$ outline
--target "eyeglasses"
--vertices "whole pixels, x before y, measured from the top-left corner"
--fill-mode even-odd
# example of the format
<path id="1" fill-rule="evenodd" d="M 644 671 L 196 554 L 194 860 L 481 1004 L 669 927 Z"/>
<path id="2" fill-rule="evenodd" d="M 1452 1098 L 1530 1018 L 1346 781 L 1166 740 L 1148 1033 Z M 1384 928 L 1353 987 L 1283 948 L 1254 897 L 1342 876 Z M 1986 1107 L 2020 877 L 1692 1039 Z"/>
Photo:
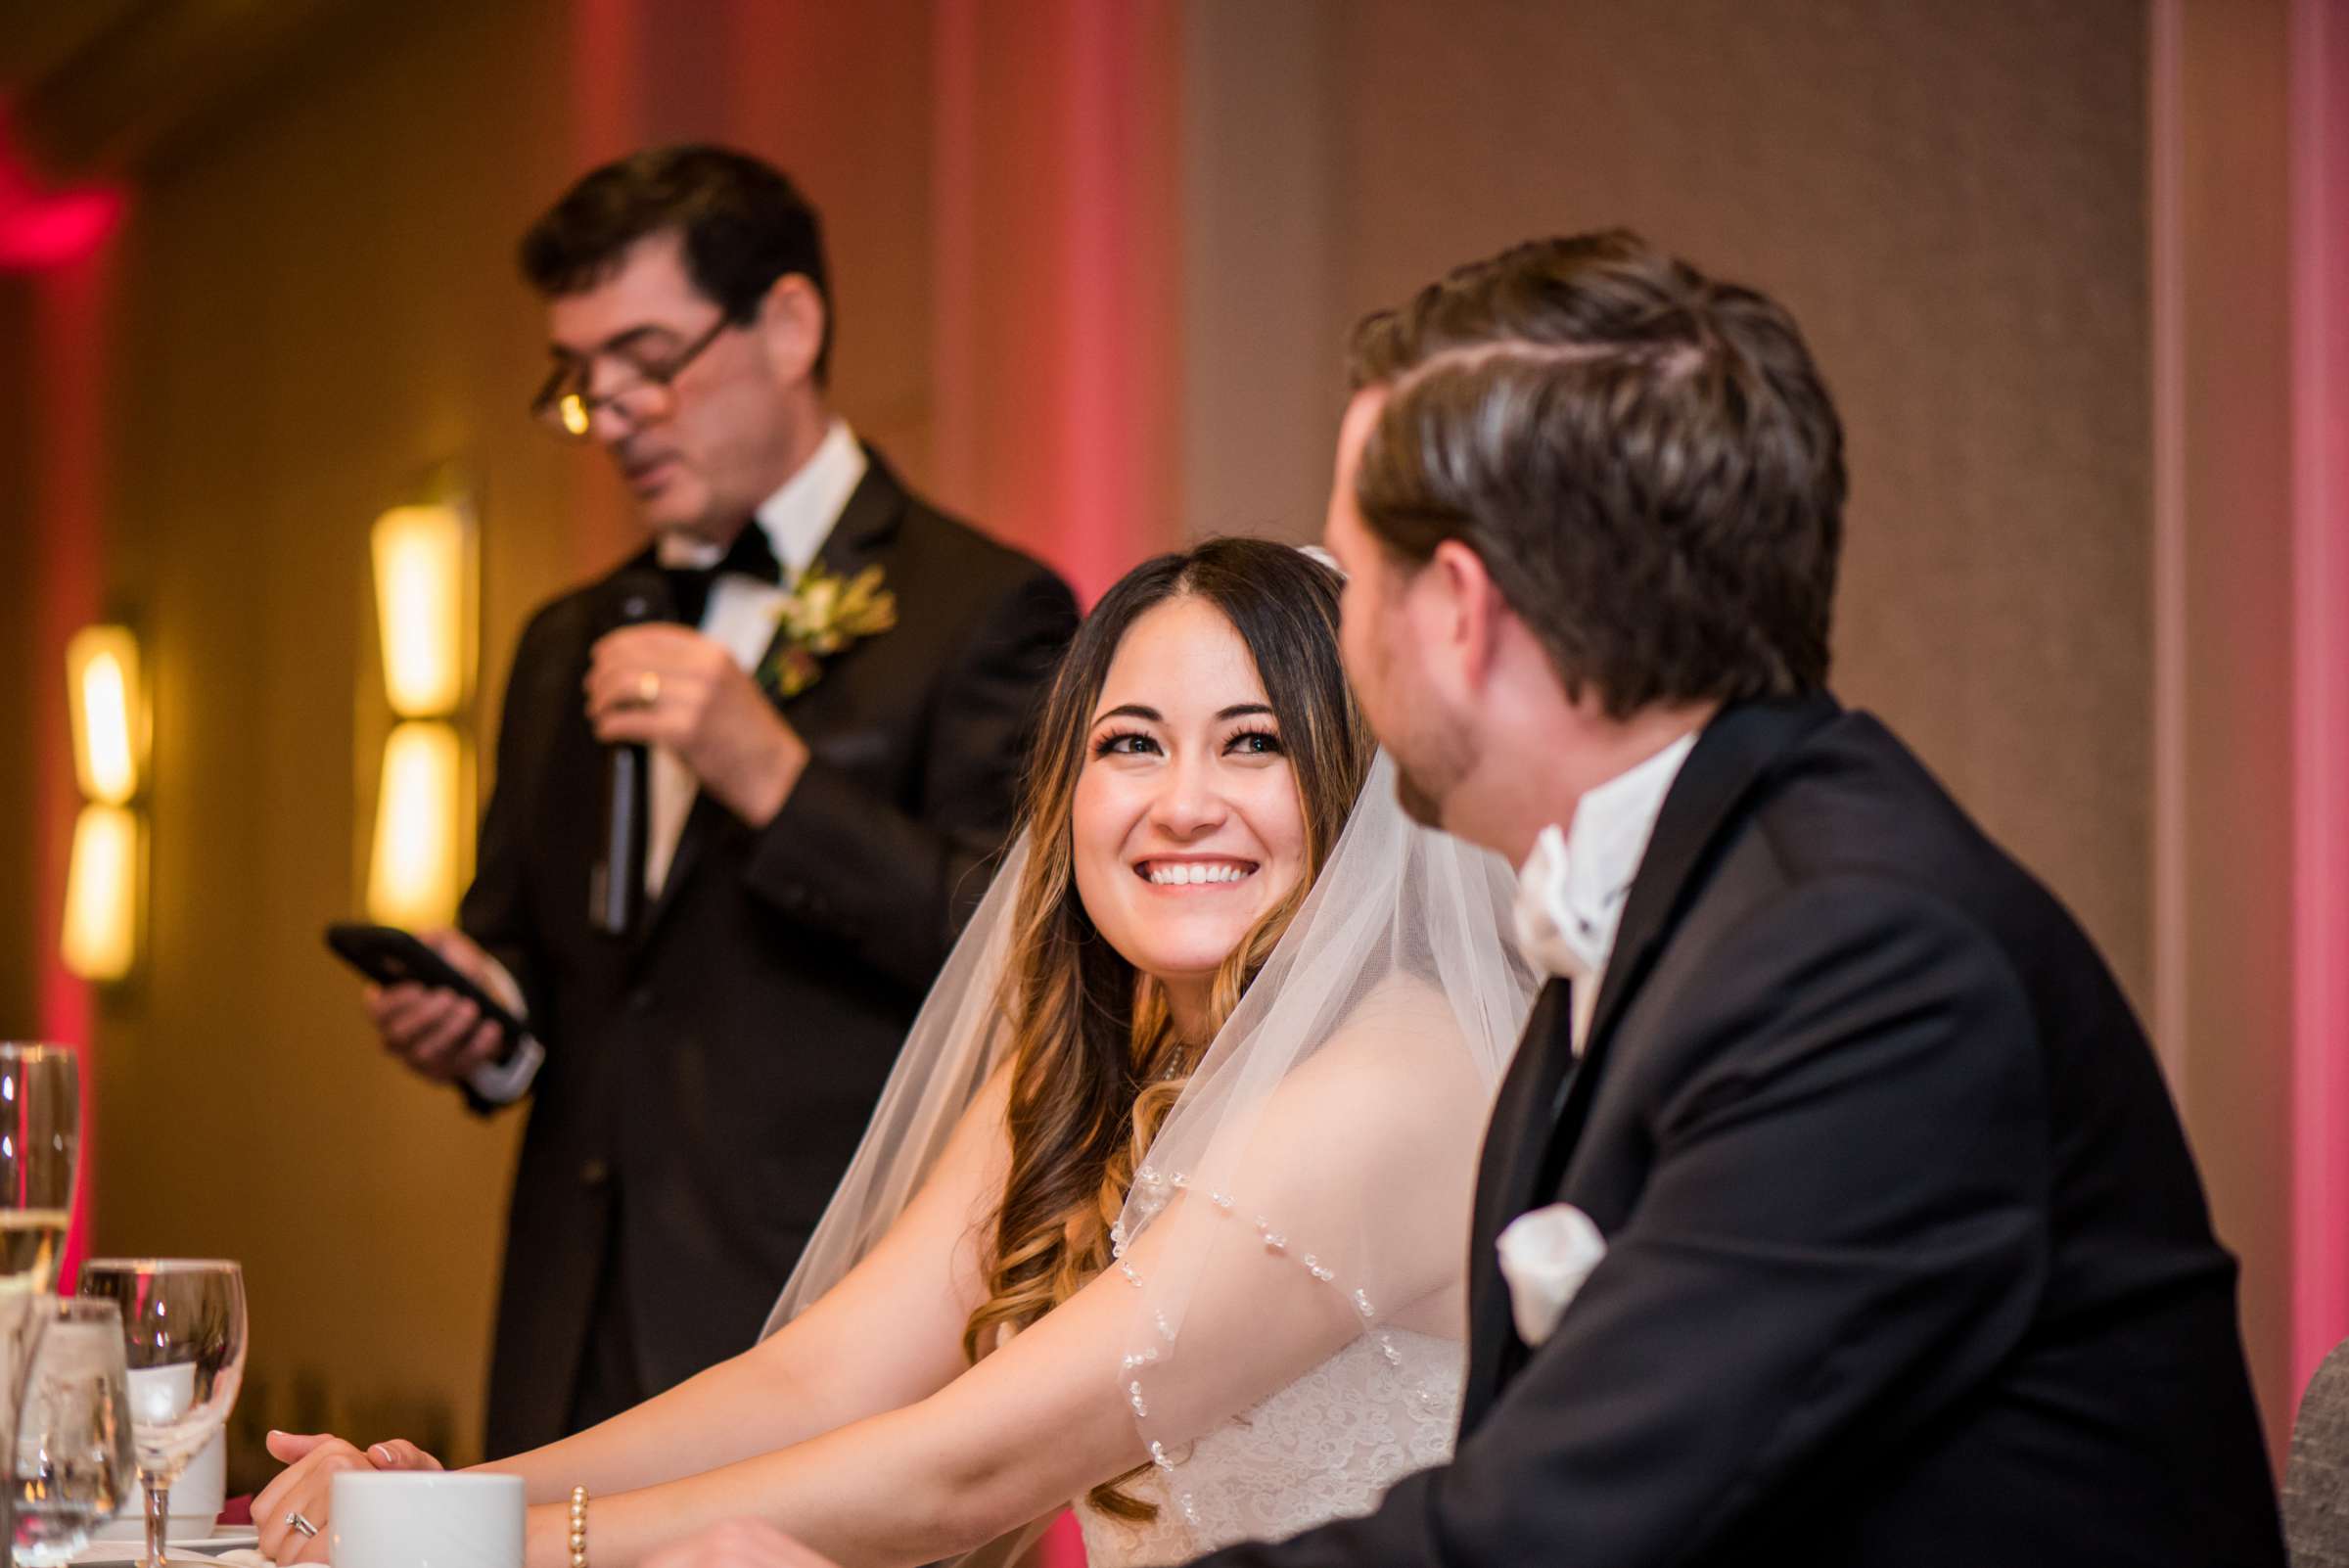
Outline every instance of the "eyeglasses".
<path id="1" fill-rule="evenodd" d="M 633 421 L 642 422 L 663 417 L 674 406 L 673 383 L 719 335 L 739 322 L 731 315 L 723 315 L 692 343 L 673 352 L 653 357 L 624 348 L 605 349 L 558 366 L 530 403 L 530 415 L 558 435 L 573 441 L 588 439 L 595 410 L 607 406 L 618 407 Z M 598 359 L 610 359 L 618 367 L 619 381 L 600 393 L 592 391 L 595 366 Z"/>

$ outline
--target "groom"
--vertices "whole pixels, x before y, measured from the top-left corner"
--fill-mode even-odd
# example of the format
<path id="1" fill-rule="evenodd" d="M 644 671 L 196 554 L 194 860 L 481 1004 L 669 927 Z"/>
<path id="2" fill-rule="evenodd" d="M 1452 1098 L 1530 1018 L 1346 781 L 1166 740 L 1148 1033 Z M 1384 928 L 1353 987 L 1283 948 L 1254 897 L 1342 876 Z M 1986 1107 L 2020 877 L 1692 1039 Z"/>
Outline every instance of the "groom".
<path id="1" fill-rule="evenodd" d="M 1458 271 L 1359 329 L 1326 534 L 1347 572 L 1346 661 L 1418 815 L 1523 863 L 1518 924 L 1549 984 L 1502 1087 L 1483 1158 L 1471 1243 L 1470 1365 L 1454 1462 L 1399 1483 L 1374 1516 L 1208 1559 L 1221 1565 L 1769 1562 L 1933 1565 L 2280 1564 L 2275 1499 L 2239 1345 L 2233 1259 L 2213 1239 L 2198 1179 L 2146 1040 L 2099 957 L 2061 905 L 1979 831 L 1880 720 L 1840 708 L 1824 688 L 1845 481 L 1838 415 L 1791 317 L 1764 295 L 1718 282 L 1620 232 L 1525 245 Z"/>
<path id="2" fill-rule="evenodd" d="M 1806 1564 L 1946 1568 L 2282 1563 L 2274 1496 L 2238 1341 L 2233 1261 L 2213 1239 L 2199 1183 L 2146 1041 L 2100 959 L 2059 903 L 1985 838 L 1886 727 L 1824 690 L 1845 482 L 1838 416 L 1788 313 L 1616 232 L 1527 245 L 1460 270 L 1359 329 L 1326 535 L 1346 571 L 1346 660 L 1416 814 L 1524 863 L 1518 920 L 1530 953 L 1552 974 L 1497 1098 L 1472 1221 L 1469 1375 L 1455 1459 L 1399 1482 L 1373 1515 L 1209 1557 L 1215 1566 Z M 655 1563 L 771 1568 L 809 1560 L 762 1526 L 730 1526 Z"/>

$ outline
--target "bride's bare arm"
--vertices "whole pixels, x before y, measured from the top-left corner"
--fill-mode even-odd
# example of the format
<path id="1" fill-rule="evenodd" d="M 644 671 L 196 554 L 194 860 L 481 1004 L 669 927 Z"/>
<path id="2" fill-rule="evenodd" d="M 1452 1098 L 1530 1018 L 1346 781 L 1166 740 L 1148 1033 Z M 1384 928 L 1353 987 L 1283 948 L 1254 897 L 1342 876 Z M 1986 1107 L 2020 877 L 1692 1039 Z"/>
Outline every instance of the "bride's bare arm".
<path id="1" fill-rule="evenodd" d="M 1006 1076 L 998 1072 L 964 1114 L 928 1180 L 871 1252 L 831 1290 L 776 1334 L 677 1387 L 583 1433 L 478 1468 L 524 1476 L 531 1502 L 552 1502 L 582 1483 L 598 1494 L 622 1492 L 710 1470 L 922 1399 L 951 1382 L 966 1365 L 960 1342 L 965 1320 L 980 1299 L 979 1259 L 1008 1158 L 1003 1121 Z M 368 1463 L 352 1447 L 337 1442 L 312 1452 L 281 1473 L 254 1500 L 265 1550 L 282 1563 L 323 1555 L 325 1534 L 308 1543 L 287 1530 L 284 1517 L 297 1509 L 323 1527 L 331 1471 Z"/>
<path id="2" fill-rule="evenodd" d="M 965 1113 L 932 1176 L 871 1252 L 833 1288 L 778 1332 L 679 1386 L 583 1433 L 484 1468 L 525 1475 L 533 1502 L 567 1499 L 574 1485 L 611 1493 L 706 1471 L 921 1399 L 951 1381 L 967 1365 L 960 1347 L 964 1323 L 980 1299 L 979 1255 L 1004 1168 L 1004 1075 L 997 1075 Z"/>
<path id="3" fill-rule="evenodd" d="M 1351 1297 L 1260 1241 L 1250 1214 L 1215 1214 L 1195 1189 L 1146 1231 L 1126 1258 L 1137 1277 L 1148 1279 L 1180 1242 L 1184 1207 L 1211 1250 L 1197 1268 L 1180 1333 L 1180 1390 L 1165 1383 L 1151 1398 L 1154 1420 L 1137 1424 L 1121 1365 L 1137 1341 L 1146 1294 L 1115 1268 L 944 1387 L 902 1408 L 873 1415 L 785 1450 L 640 1493 L 600 1497 L 591 1504 L 591 1558 L 601 1568 L 633 1568 L 660 1547 L 728 1517 L 762 1518 L 851 1568 L 925 1563 L 982 1544 L 1151 1458 L 1145 1425 L 1174 1445 L 1278 1390 L 1334 1355 L 1364 1330 Z M 1233 1189 L 1263 1201 L 1299 1239 L 1372 1222 L 1425 1238 L 1376 1288 L 1423 1298 L 1453 1294 L 1484 1093 L 1378 1040 L 1375 1059 L 1335 1047 L 1297 1072 L 1275 1096 Z M 568 1560 L 566 1509 L 533 1509 L 527 1568 L 561 1568 Z M 1198 1424 L 1164 1431 L 1158 1395 Z M 1456 1131 L 1430 1140 L 1430 1125 Z"/>
<path id="4" fill-rule="evenodd" d="M 1148 1458 L 1130 1414 L 1114 1395 L 1115 1347 L 1131 1322 L 1129 1305 L 1105 1287 L 1123 1280 L 1106 1274 L 944 1388 L 903 1408 L 878 1414 L 790 1448 L 650 1490 L 594 1499 L 590 1509 L 590 1555 L 597 1568 L 632 1568 L 661 1547 L 713 1523 L 744 1515 L 767 1519 L 847 1567 L 928 1563 L 984 1542 L 1062 1504 L 1081 1491 Z M 568 1509 L 532 1508 L 525 1568 L 566 1568 Z"/>

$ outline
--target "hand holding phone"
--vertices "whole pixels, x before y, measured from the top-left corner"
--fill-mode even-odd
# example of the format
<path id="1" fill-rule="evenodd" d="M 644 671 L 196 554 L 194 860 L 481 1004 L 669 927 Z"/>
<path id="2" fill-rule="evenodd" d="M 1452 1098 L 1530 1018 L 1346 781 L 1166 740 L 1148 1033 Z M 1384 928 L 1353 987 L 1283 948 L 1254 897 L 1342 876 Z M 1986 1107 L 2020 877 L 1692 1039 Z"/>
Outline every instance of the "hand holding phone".
<path id="1" fill-rule="evenodd" d="M 528 1028 L 465 967 L 485 972 L 491 960 L 458 932 L 438 935 L 436 942 L 455 950 L 446 954 L 410 933 L 390 927 L 340 923 L 327 929 L 329 947 L 384 990 L 370 993 L 366 1010 L 388 1049 L 425 1077 L 441 1083 L 464 1081 L 482 1067 L 509 1058 Z"/>

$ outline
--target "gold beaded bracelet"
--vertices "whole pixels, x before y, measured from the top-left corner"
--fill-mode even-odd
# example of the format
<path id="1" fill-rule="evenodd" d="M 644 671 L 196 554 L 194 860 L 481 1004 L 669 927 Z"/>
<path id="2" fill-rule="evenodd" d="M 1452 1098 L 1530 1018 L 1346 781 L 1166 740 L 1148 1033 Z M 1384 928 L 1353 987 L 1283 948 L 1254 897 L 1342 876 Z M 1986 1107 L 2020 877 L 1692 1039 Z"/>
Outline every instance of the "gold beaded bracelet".
<path id="1" fill-rule="evenodd" d="M 571 1568 L 588 1568 L 587 1545 L 587 1518 L 588 1489 L 583 1486 L 575 1486 L 571 1493 L 569 1545 Z"/>

